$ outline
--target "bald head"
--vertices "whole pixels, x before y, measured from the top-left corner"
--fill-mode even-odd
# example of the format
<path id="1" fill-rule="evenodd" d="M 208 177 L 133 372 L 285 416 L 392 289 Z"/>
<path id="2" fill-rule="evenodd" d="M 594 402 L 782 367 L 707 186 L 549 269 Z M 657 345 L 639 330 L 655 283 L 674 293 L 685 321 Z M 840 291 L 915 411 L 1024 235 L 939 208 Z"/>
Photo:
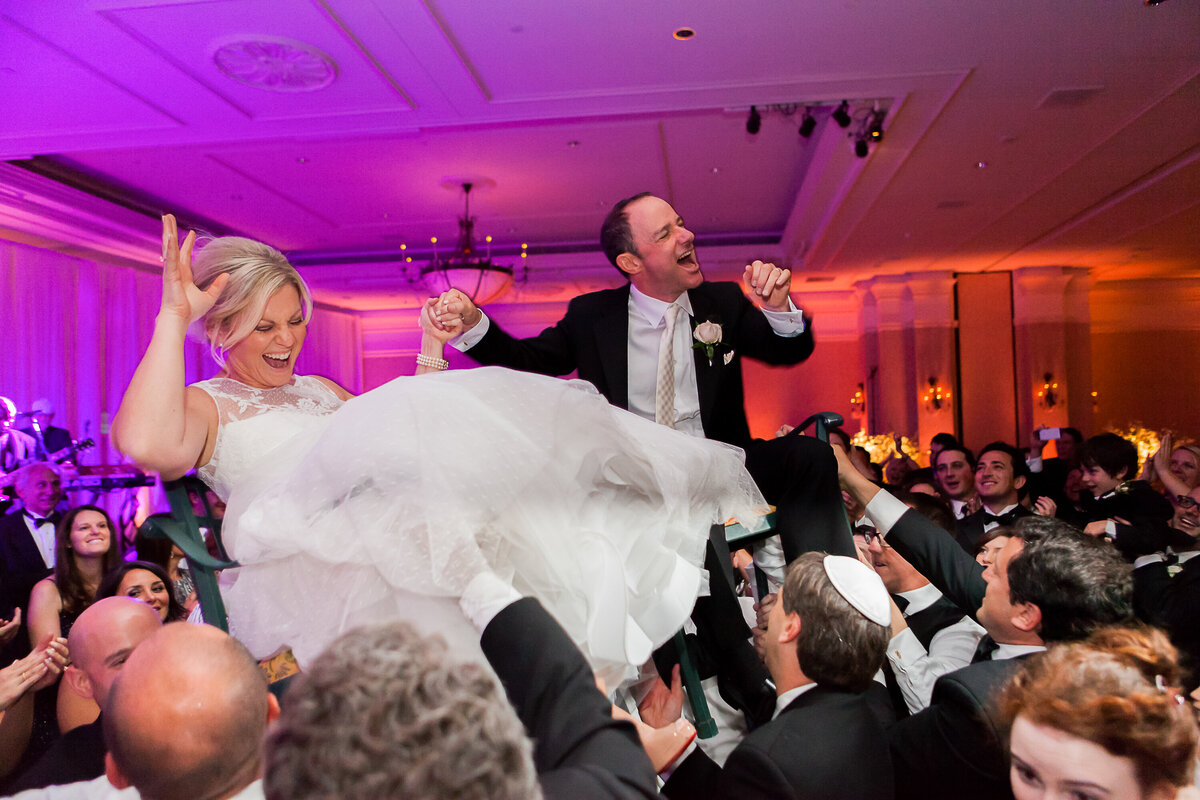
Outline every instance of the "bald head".
<path id="1" fill-rule="evenodd" d="M 213 626 L 172 623 L 162 628 L 136 648 L 113 685 L 105 712 L 104 737 L 109 750 L 111 780 L 114 768 L 126 784 L 135 786 L 147 800 L 213 800 L 234 794 L 258 777 L 260 767 L 259 746 L 270 715 L 278 708 L 268 701 L 267 682 L 253 658 L 241 644 Z"/>
<path id="2" fill-rule="evenodd" d="M 161 628 L 159 616 L 149 604 L 127 597 L 113 597 L 100 600 L 86 609 L 72 627 L 68 640 L 72 661 L 68 674 L 71 685 L 79 695 L 92 697 L 102 709 L 105 704 L 112 684 L 130 655 L 139 644 Z"/>

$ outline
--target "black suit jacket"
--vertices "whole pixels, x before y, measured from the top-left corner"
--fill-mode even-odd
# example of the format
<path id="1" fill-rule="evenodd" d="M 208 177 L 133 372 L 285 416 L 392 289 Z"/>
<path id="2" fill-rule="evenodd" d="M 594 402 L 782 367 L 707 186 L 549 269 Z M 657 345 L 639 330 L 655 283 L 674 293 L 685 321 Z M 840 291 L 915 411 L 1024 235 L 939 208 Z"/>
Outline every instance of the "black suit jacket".
<path id="1" fill-rule="evenodd" d="M 1011 676 L 1016 673 L 1025 657 L 1004 660 L 977 662 L 940 678 L 935 685 L 930 707 L 899 722 L 888 730 L 894 771 L 897 800 L 959 800 L 963 798 L 987 800 L 1012 797 L 1003 736 L 995 702 L 998 693 Z"/>
<path id="2" fill-rule="evenodd" d="M 595 687 L 594 677 L 583 656 L 552 617 L 533 598 L 525 598 L 506 607 L 486 626 L 481 639 L 482 650 L 501 680 L 512 703 L 534 744 L 534 759 L 545 798 L 564 798 L 625 800 L 657 797 L 655 773 L 632 724 L 612 719 L 610 702 Z"/>
<path id="3" fill-rule="evenodd" d="M 107 751 L 103 738 L 101 715 L 92 723 L 74 728 L 56 739 L 43 756 L 28 770 L 7 787 L 6 791 L 14 794 L 28 790 L 89 780 L 99 777 L 105 772 L 105 756 Z"/>
<path id="4" fill-rule="evenodd" d="M 983 578 L 984 568 L 944 530 L 916 511 L 909 509 L 886 535 L 886 542 L 893 547 L 935 586 L 939 589 L 948 600 L 975 620 L 987 586 Z"/>
<path id="5" fill-rule="evenodd" d="M 25 522 L 23 512 L 19 511 L 0 518 L 0 618 L 11 619 L 15 608 L 22 608 L 22 629 L 4 650 L 2 657 L 11 658 L 20 657 L 29 652 L 28 639 L 25 627 L 30 594 L 34 585 L 52 573 L 51 569 L 46 567 L 35 542 Z"/>
<path id="6" fill-rule="evenodd" d="M 1146 565 L 1134 570 L 1134 605 L 1138 615 L 1143 621 L 1164 628 L 1174 645 L 1180 650 L 1185 671 L 1185 688 L 1190 691 L 1200 684 L 1200 626 L 1196 622 L 1200 617 L 1200 557 L 1194 557 L 1185 562 L 1173 577 L 1164 562 Z"/>
<path id="7" fill-rule="evenodd" d="M 961 547 L 973 557 L 977 549 L 978 542 L 985 532 L 984 527 L 987 521 L 988 512 L 983 507 L 976 511 L 958 520 L 956 524 L 956 537 Z M 1024 517 L 1032 516 L 1032 512 L 1018 504 L 1014 512 L 1014 517 L 1018 519 Z"/>
<path id="8" fill-rule="evenodd" d="M 676 768 L 662 790 L 667 798 L 732 799 L 761 800 L 802 798 L 806 800 L 889 800 L 894 796 L 885 730 L 867 700 L 860 695 L 817 686 L 793 700 L 774 720 L 750 733 L 731 753 L 722 769 L 698 748 Z"/>
<path id="9" fill-rule="evenodd" d="M 591 382 L 614 405 L 628 409 L 628 304 L 630 290 L 628 286 L 591 293 L 571 299 L 563 319 L 534 338 L 516 340 L 493 323 L 484 338 L 466 353 L 480 363 L 551 375 L 565 375 L 575 371 L 581 379 Z M 811 322 L 799 337 L 777 337 L 761 311 L 747 300 L 736 283 L 704 283 L 688 292 L 694 315 L 691 325 L 711 320 L 722 324 L 722 340 L 734 353 L 728 365 L 724 363 L 725 350 L 719 350 L 710 365 L 702 350 L 694 350 L 702 422 L 706 437 L 744 447 L 751 440 L 744 405 L 744 394 L 740 358 L 745 356 L 771 364 L 796 364 L 809 357 L 814 347 Z"/>

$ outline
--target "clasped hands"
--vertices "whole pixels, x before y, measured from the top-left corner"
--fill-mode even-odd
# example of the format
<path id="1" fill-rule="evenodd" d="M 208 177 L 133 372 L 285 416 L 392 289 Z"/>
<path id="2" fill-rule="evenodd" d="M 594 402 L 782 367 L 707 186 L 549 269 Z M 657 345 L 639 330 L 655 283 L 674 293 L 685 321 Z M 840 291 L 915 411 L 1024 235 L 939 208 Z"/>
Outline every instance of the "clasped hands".
<path id="1" fill-rule="evenodd" d="M 423 331 L 444 343 L 473 328 L 482 319 L 482 312 L 463 292 L 452 288 L 438 296 L 428 298 L 421 309 L 420 324 Z"/>
<path id="2" fill-rule="evenodd" d="M 0 712 L 16 703 L 24 696 L 52 685 L 69 663 L 67 639 L 47 634 L 41 643 L 27 656 L 14 662 L 0 671 Z M 19 610 L 12 620 L 0 626 L 0 630 L 6 630 L 11 626 L 20 627 Z"/>

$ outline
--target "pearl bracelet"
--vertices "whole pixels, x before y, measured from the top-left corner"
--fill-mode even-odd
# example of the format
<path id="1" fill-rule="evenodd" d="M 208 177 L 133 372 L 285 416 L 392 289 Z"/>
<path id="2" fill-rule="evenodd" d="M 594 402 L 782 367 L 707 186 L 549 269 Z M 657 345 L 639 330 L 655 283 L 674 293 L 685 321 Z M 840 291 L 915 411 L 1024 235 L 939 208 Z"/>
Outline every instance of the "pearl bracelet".
<path id="1" fill-rule="evenodd" d="M 416 361 L 418 365 L 438 370 L 446 370 L 449 366 L 449 362 L 445 359 L 428 356 L 421 354 L 417 354 Z"/>

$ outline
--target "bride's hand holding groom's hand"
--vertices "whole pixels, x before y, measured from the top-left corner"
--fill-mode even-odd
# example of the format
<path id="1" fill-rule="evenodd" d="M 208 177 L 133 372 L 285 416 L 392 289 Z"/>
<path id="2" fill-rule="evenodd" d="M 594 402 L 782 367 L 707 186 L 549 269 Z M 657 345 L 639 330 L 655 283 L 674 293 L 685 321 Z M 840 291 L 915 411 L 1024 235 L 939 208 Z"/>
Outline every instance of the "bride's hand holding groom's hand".
<path id="1" fill-rule="evenodd" d="M 441 298 L 433 297 L 427 299 L 422 308 L 420 316 L 420 326 L 423 333 L 431 337 L 442 345 L 462 333 L 462 322 L 456 317 L 448 317 L 443 320 L 439 320 L 439 309 L 441 302 Z"/>
<path id="2" fill-rule="evenodd" d="M 191 259 L 195 242 L 195 231 L 189 231 L 181 247 L 178 240 L 177 222 L 172 214 L 163 216 L 163 231 L 162 235 L 163 291 L 160 317 L 165 315 L 179 320 L 186 326 L 203 316 L 215 303 L 230 278 L 227 274 L 219 275 L 206 290 L 202 290 L 195 284 L 191 267 Z"/>

